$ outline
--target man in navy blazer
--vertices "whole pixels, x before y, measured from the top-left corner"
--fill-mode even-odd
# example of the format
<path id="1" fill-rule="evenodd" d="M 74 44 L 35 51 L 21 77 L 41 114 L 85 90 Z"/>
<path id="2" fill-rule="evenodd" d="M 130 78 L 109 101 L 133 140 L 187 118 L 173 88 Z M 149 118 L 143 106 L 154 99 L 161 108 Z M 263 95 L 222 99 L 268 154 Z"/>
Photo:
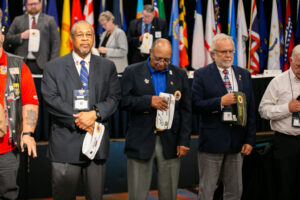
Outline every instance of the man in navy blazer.
<path id="1" fill-rule="evenodd" d="M 128 158 L 127 167 L 129 200 L 146 200 L 150 186 L 152 174 L 153 162 L 156 161 L 157 167 L 158 185 L 159 199 L 168 200 L 176 200 L 180 163 L 180 157 L 184 156 L 189 150 L 191 127 L 191 100 L 187 75 L 185 71 L 170 64 L 172 49 L 170 42 L 165 39 L 158 39 L 154 43 L 147 61 L 134 64 L 127 67 L 123 75 L 122 84 L 122 107 L 130 113 L 127 133 L 126 137 L 125 152 Z M 171 129 L 167 130 L 158 130 L 155 124 L 156 120 L 157 110 L 166 110 L 168 107 L 168 102 L 163 98 L 158 96 L 160 92 L 174 94 L 175 98 L 175 108 L 173 121 Z"/>
<path id="2" fill-rule="evenodd" d="M 145 54 L 141 53 L 139 48 L 142 44 L 143 38 L 145 32 L 149 32 L 153 37 L 153 41 L 160 38 L 168 38 L 168 27 L 167 23 L 165 19 L 159 18 L 154 16 L 154 8 L 151 4 L 147 4 L 145 5 L 144 5 L 141 18 L 132 20 L 129 25 L 128 34 L 127 32 L 127 37 L 129 45 L 130 55 L 130 62 L 131 64 L 146 60 L 149 56 L 149 54 Z"/>
<path id="3" fill-rule="evenodd" d="M 243 155 L 248 155 L 251 153 L 255 140 L 256 129 L 255 124 L 255 111 L 254 100 L 251 77 L 250 73 L 246 70 L 233 65 L 234 45 L 232 38 L 224 34 L 217 34 L 213 39 L 210 52 L 214 62 L 198 70 L 194 74 L 194 79 L 192 87 L 192 94 L 193 110 L 200 113 L 200 127 L 198 156 L 199 172 L 199 191 L 198 198 L 202 200 L 208 200 L 213 198 L 214 190 L 219 178 L 223 181 L 224 187 L 224 200 L 237 200 L 241 198 L 242 192 L 242 171 Z M 232 93 L 238 91 L 245 93 L 247 104 L 247 123 L 245 127 L 229 122 L 223 122 L 224 108 L 237 104 L 236 95 Z M 226 78 L 223 73 L 228 73 Z"/>
<path id="4" fill-rule="evenodd" d="M 47 153 L 52 165 L 52 190 L 54 199 L 76 199 L 77 186 L 81 175 L 83 176 L 85 194 L 87 199 L 96 200 L 102 199 L 102 195 L 104 191 L 105 170 L 106 162 L 109 151 L 109 138 L 108 119 L 115 111 L 121 97 L 121 90 L 115 66 L 113 62 L 101 57 L 91 54 L 91 50 L 94 40 L 94 32 L 92 26 L 85 21 L 79 21 L 72 26 L 71 33 L 71 39 L 73 46 L 73 51 L 65 56 L 53 60 L 46 65 L 42 82 L 42 90 L 43 96 L 53 120 L 51 130 L 51 136 Z M 99 149 L 92 161 L 82 153 L 83 140 L 87 134 L 93 133 L 95 121 L 102 123 L 105 127 L 105 131 Z M 77 111 L 81 104 L 74 104 L 76 98 L 80 99 L 84 95 L 74 95 L 77 90 L 88 90 L 88 101 L 86 110 Z M 82 75 L 87 73 L 82 72 L 86 67 L 88 77 Z M 88 79 L 88 83 L 82 80 Z M 82 64 L 84 60 L 85 64 Z"/>

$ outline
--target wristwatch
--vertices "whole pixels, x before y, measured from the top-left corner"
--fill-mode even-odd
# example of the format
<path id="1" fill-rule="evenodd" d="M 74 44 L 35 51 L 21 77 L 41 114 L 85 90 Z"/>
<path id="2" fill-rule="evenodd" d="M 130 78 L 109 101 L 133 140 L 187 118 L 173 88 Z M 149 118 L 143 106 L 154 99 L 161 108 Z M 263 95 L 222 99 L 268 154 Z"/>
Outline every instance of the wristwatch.
<path id="1" fill-rule="evenodd" d="M 22 132 L 21 137 L 24 135 L 28 135 L 32 137 L 33 137 L 33 132 Z"/>
<path id="2" fill-rule="evenodd" d="M 95 110 L 98 121 L 99 119 L 100 121 L 101 117 L 99 109 L 95 106 L 92 108 Z"/>

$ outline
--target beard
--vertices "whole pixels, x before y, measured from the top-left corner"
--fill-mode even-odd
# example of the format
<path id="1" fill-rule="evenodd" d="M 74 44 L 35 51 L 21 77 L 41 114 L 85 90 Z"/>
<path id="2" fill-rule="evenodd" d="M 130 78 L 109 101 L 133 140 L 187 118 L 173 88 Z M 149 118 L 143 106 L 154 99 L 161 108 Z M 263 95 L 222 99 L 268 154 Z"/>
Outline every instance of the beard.
<path id="1" fill-rule="evenodd" d="M 220 67 L 228 68 L 232 66 L 233 64 L 233 59 L 226 61 L 225 62 L 220 59 L 216 56 L 215 57 L 215 62 L 219 64 L 220 65 L 222 65 Z"/>

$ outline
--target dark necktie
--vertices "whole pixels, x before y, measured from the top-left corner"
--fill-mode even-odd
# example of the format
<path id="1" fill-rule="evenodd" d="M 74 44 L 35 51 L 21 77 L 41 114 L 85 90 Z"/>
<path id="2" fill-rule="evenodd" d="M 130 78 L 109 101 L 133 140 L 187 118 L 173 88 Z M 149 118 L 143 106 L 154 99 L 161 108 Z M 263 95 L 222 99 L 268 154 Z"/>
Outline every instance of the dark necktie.
<path id="1" fill-rule="evenodd" d="M 36 29 L 36 21 L 34 15 L 32 18 L 32 22 L 31 29 Z"/>
<path id="2" fill-rule="evenodd" d="M 232 93 L 232 88 L 230 80 L 228 76 L 228 70 L 226 69 L 223 70 L 224 76 L 224 83 L 226 88 L 228 92 L 228 93 Z"/>
<path id="3" fill-rule="evenodd" d="M 148 24 L 145 24 L 144 31 L 144 33 L 150 32 L 148 30 Z"/>
<path id="4" fill-rule="evenodd" d="M 88 73 L 87 69 L 85 65 L 85 61 L 83 59 L 80 63 L 81 65 L 80 78 L 83 85 L 83 89 L 88 90 Z"/>

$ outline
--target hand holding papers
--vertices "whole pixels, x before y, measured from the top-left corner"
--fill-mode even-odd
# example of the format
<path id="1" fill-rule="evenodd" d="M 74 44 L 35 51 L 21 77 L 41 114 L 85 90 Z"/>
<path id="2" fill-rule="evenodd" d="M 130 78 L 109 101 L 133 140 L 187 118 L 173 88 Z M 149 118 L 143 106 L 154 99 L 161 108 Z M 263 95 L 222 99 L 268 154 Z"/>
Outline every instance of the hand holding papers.
<path id="1" fill-rule="evenodd" d="M 100 146 L 103 136 L 105 130 L 105 126 L 103 124 L 96 122 L 95 121 L 95 126 L 93 134 L 87 132 L 83 142 L 82 151 L 83 154 L 87 156 L 90 160 L 93 160 Z"/>
<path id="2" fill-rule="evenodd" d="M 153 39 L 153 35 L 148 33 L 145 33 L 143 36 L 142 46 L 141 44 L 140 49 L 141 53 L 149 54 L 150 52 L 150 50 L 152 46 Z"/>
<path id="3" fill-rule="evenodd" d="M 159 96 L 164 98 L 168 101 L 168 105 L 169 105 L 168 109 L 164 111 L 160 110 L 157 110 L 156 123 L 156 128 L 162 130 L 166 130 L 171 128 L 172 126 L 173 119 L 174 115 L 175 105 L 175 99 L 174 95 L 165 93 L 160 93 L 160 95 Z"/>

